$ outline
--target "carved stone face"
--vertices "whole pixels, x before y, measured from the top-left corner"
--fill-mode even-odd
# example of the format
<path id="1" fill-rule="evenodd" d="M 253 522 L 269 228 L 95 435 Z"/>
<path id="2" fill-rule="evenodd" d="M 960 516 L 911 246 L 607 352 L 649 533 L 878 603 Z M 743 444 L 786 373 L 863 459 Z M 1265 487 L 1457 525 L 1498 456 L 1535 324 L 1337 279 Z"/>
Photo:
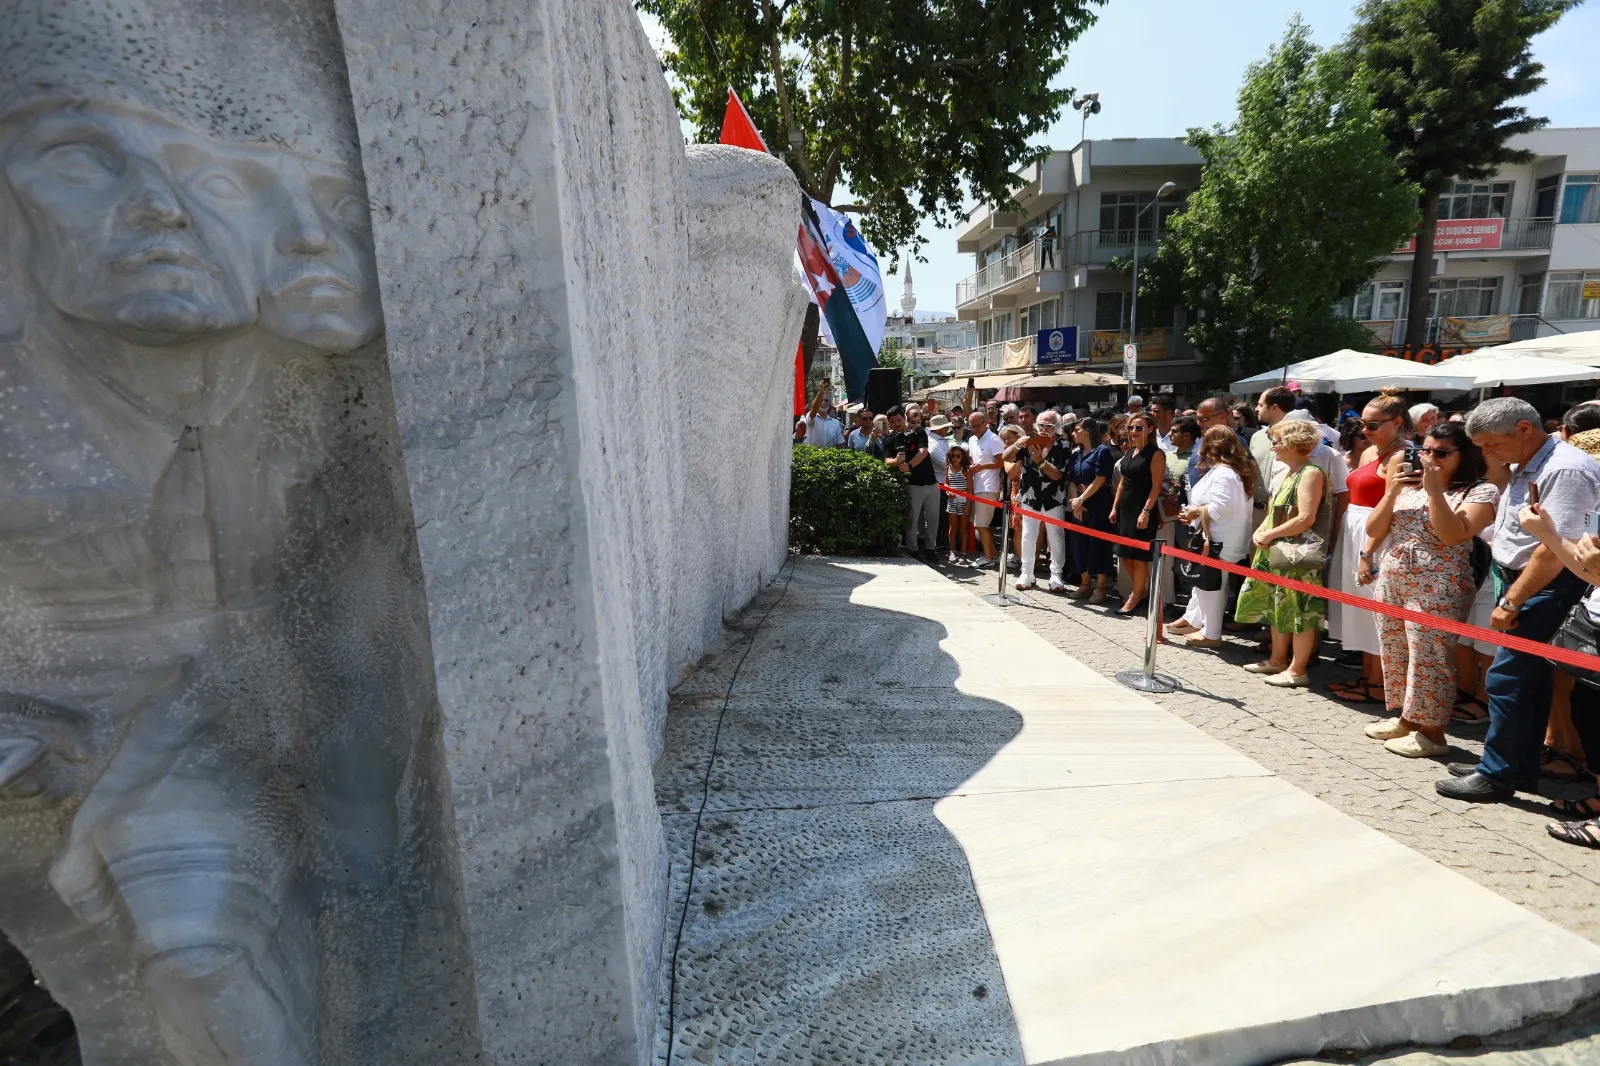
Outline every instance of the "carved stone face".
<path id="1" fill-rule="evenodd" d="M 233 232 L 232 243 L 246 250 L 259 303 L 260 325 L 272 334 L 330 352 L 348 352 L 374 339 L 382 331 L 382 317 L 364 185 L 357 175 L 276 149 L 211 146 L 205 156 L 191 159 L 187 148 L 174 152 L 181 172 L 195 175 L 196 188 Z"/>
<path id="2" fill-rule="evenodd" d="M 332 352 L 351 351 L 373 340 L 382 332 L 383 322 L 365 186 L 359 178 L 331 167 L 283 155 L 273 157 L 280 180 L 272 218 L 271 240 L 259 246 L 269 255 L 260 301 L 261 324 L 272 333 Z"/>
<path id="3" fill-rule="evenodd" d="M 208 147 L 206 138 L 148 116 L 82 106 L 64 106 L 34 113 L 0 127 L 0 171 L 21 210 L 32 238 L 28 268 L 43 294 L 63 313 L 140 344 L 165 345 L 242 328 L 254 320 L 254 299 L 235 265 L 219 254 L 220 218 L 202 206 L 210 178 L 205 172 L 173 170 L 174 155 L 202 156 Z"/>

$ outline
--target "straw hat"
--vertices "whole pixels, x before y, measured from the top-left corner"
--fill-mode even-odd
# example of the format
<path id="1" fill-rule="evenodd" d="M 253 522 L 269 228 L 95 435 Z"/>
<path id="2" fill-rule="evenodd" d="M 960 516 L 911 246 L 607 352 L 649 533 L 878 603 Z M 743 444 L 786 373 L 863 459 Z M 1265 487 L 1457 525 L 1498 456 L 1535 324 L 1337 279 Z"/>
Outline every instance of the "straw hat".
<path id="1" fill-rule="evenodd" d="M 1568 443 L 1582 450 L 1593 458 L 1600 461 L 1600 429 L 1592 429 L 1575 434 L 1568 439 Z"/>
<path id="2" fill-rule="evenodd" d="M 928 422 L 928 428 L 937 431 L 952 428 L 952 423 L 943 414 L 937 414 Z"/>

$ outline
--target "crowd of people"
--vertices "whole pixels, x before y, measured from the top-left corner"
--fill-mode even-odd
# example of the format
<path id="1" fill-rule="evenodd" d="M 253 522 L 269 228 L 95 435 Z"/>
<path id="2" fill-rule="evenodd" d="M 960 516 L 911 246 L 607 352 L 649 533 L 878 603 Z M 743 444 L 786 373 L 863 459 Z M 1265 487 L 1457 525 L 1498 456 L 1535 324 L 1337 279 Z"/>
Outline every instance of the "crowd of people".
<path id="1" fill-rule="evenodd" d="M 944 412 L 934 403 L 852 410 L 850 430 L 830 415 L 823 391 L 795 428 L 796 442 L 857 450 L 904 474 L 908 496 L 905 549 L 931 562 L 1018 570 L 1017 589 L 1035 589 L 1044 562 L 1049 592 L 1099 605 L 1116 595 L 1119 574 L 1128 580 L 1115 614 L 1144 610 L 1154 540 L 1295 582 L 1298 587 L 1186 564 L 1174 590 L 1183 614 L 1164 627 L 1169 640 L 1195 649 L 1220 649 L 1225 628 L 1242 638 L 1265 634 L 1267 656 L 1243 668 L 1275 687 L 1305 687 L 1320 643 L 1334 640 L 1361 675 L 1327 687 L 1334 698 L 1383 711 L 1364 732 L 1398 757 L 1442 757 L 1451 751 L 1445 729 L 1487 728 L 1477 764 L 1450 764 L 1436 791 L 1455 800 L 1491 803 L 1537 789 L 1541 777 L 1600 783 L 1600 673 L 1554 664 L 1543 656 L 1448 634 L 1420 619 L 1450 618 L 1535 641 L 1595 653 L 1600 647 L 1600 400 L 1584 402 L 1549 422 L 1526 400 L 1504 395 L 1451 415 L 1386 390 L 1360 407 L 1342 402 L 1333 426 L 1318 419 L 1309 399 L 1280 386 L 1264 391 L 1252 405 L 1214 396 L 1180 412 L 1170 395 L 1130 396 L 1120 409 L 1087 410 L 967 399 Z M 1550 834 L 1567 843 L 1600 848 L 1600 796 L 1554 803 Z M 1392 617 L 1317 594 L 1321 588 L 1413 611 L 1418 620 Z M 1114 546 L 1094 531 L 1126 539 Z"/>

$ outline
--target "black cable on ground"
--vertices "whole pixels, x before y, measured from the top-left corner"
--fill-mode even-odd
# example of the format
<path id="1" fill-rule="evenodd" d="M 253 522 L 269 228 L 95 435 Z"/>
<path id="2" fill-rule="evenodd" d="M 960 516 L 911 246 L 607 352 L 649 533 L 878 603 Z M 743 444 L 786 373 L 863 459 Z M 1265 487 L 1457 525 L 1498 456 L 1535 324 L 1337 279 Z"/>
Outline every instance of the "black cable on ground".
<path id="1" fill-rule="evenodd" d="M 748 643 L 728 683 L 713 735 L 713 742 L 702 784 L 702 796 L 697 810 L 689 848 L 689 870 L 684 899 L 675 935 L 669 966 L 668 1013 L 668 1036 L 665 1059 L 666 1066 L 671 1066 L 675 1040 L 677 963 L 684 928 L 692 898 L 698 841 L 703 816 L 709 801 L 709 782 L 716 762 L 720 735 L 735 684 L 761 630 L 770 615 L 783 601 L 792 578 L 792 572 L 784 581 L 783 590 L 763 614 L 750 634 Z M 790 565 L 787 561 L 783 569 L 788 570 Z"/>

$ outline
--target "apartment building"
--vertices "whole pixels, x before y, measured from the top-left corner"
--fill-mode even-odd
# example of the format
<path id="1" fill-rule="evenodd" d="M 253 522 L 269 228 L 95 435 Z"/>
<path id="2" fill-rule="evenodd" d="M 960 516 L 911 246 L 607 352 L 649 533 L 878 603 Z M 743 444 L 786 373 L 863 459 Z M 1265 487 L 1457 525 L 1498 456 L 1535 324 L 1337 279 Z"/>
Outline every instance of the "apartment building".
<path id="1" fill-rule="evenodd" d="M 1441 198 L 1428 302 L 1428 343 L 1438 349 L 1465 348 L 1600 327 L 1600 127 L 1544 129 L 1512 139 L 1512 145 L 1534 153 L 1531 162 L 1504 167 L 1489 180 L 1456 182 Z M 1400 355 L 1411 296 L 1412 251 L 1410 245 L 1392 254 L 1374 279 L 1339 311 L 1368 325 L 1380 347 Z"/>
<path id="2" fill-rule="evenodd" d="M 1112 260 L 1129 260 L 1136 237 L 1143 258 L 1160 242 L 1167 221 L 1201 180 L 1200 156 L 1177 138 L 1118 138 L 1085 141 L 1069 151 L 1057 152 L 1026 170 L 1016 212 L 976 208 L 957 231 L 957 251 L 973 254 L 975 272 L 957 285 L 957 317 L 977 324 L 977 345 L 967 363 L 982 370 L 1035 363 L 1038 330 L 1075 325 L 1078 363 L 1117 364 L 1129 330 L 1131 286 L 1127 272 L 1111 269 Z M 1428 341 L 1434 350 L 1469 348 L 1542 335 L 1600 328 L 1600 127 L 1544 129 L 1512 140 L 1534 154 L 1530 162 L 1506 167 L 1487 181 L 1457 182 L 1442 199 L 1428 303 Z M 1398 249 L 1369 284 L 1338 309 L 1371 329 L 1376 347 L 1399 355 L 1410 301 L 1411 246 Z M 1185 309 L 1139 305 L 1140 382 L 1181 384 L 1201 380 L 1198 357 L 1184 338 Z M 1158 201 L 1155 193 L 1169 181 L 1176 189 Z M 1053 226 L 1056 240 L 1041 238 Z"/>
<path id="3" fill-rule="evenodd" d="M 1112 267 L 1113 260 L 1128 261 L 1137 242 L 1141 259 L 1153 252 L 1169 220 L 1200 181 L 1201 157 L 1180 138 L 1118 138 L 1084 141 L 1069 151 L 1057 152 L 1028 168 L 1015 198 L 1021 211 L 997 212 L 983 206 L 970 213 L 956 234 L 958 251 L 975 255 L 975 272 L 956 286 L 957 317 L 977 324 L 978 345 L 970 361 L 978 369 L 1034 363 L 1037 332 L 1061 326 L 1077 326 L 1078 362 L 1119 366 L 1132 308 L 1130 275 Z M 1154 384 L 1195 382 L 1202 376 L 1198 357 L 1184 338 L 1184 310 L 1156 307 L 1139 305 L 1140 381 Z M 1158 200 L 1157 191 L 1170 181 L 1176 188 Z M 1053 226 L 1055 239 L 1043 236 Z"/>

